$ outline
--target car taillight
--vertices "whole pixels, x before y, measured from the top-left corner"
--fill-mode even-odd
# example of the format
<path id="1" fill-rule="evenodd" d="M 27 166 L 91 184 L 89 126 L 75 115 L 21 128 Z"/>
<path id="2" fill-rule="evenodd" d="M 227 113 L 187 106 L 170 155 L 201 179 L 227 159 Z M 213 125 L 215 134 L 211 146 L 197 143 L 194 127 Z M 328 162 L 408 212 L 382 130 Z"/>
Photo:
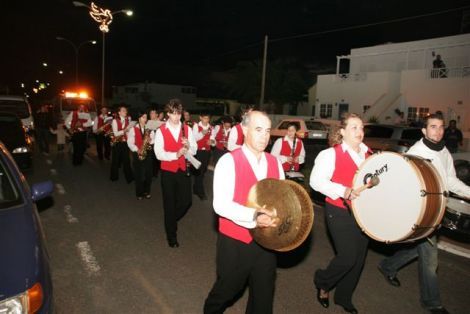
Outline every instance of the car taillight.
<path id="1" fill-rule="evenodd" d="M 308 131 L 300 131 L 297 133 L 298 137 L 305 139 L 308 138 Z"/>
<path id="2" fill-rule="evenodd" d="M 27 292 L 29 306 L 28 309 L 28 313 L 31 314 L 38 312 L 41 307 L 43 303 L 43 291 L 40 283 L 37 283 L 31 287 Z"/>

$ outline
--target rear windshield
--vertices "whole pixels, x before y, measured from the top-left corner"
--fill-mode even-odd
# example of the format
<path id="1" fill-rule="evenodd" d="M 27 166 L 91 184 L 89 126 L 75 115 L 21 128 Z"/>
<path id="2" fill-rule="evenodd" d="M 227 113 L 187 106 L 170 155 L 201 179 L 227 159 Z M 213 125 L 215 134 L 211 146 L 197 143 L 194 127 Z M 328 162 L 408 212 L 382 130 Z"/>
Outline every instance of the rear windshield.
<path id="1" fill-rule="evenodd" d="M 366 125 L 364 128 L 364 137 L 369 138 L 391 138 L 393 131 L 394 131 L 392 127 L 381 126 L 377 125 Z"/>
<path id="2" fill-rule="evenodd" d="M 298 121 L 285 121 L 283 122 L 282 122 L 280 126 L 277 128 L 282 130 L 287 129 L 290 124 L 295 124 L 297 126 L 297 130 L 300 130 L 300 122 Z"/>
<path id="3" fill-rule="evenodd" d="M 2 159 L 0 157 L 0 210 L 8 208 L 21 203 L 21 199 L 20 194 L 18 189 L 15 185 L 11 177 L 11 172 L 7 171 L 7 169 Z"/>
<path id="4" fill-rule="evenodd" d="M 401 138 L 403 139 L 410 140 L 416 140 L 416 141 L 420 140 L 423 136 L 421 129 L 417 128 L 418 129 L 407 129 L 403 130 Z"/>
<path id="5" fill-rule="evenodd" d="M 65 98 L 63 99 L 62 100 L 62 111 L 73 111 L 78 109 L 80 105 L 84 105 L 85 107 L 85 111 L 90 112 L 96 112 L 96 106 L 94 101 L 89 99 L 73 98 Z"/>
<path id="6" fill-rule="evenodd" d="M 322 123 L 321 122 L 309 121 L 305 121 L 307 129 L 308 130 L 326 130 L 326 126 Z"/>
<path id="7" fill-rule="evenodd" d="M 16 114 L 20 119 L 24 119 L 29 117 L 30 115 L 29 107 L 27 103 L 23 100 L 10 100 L 0 99 L 0 111 L 2 111 Z"/>

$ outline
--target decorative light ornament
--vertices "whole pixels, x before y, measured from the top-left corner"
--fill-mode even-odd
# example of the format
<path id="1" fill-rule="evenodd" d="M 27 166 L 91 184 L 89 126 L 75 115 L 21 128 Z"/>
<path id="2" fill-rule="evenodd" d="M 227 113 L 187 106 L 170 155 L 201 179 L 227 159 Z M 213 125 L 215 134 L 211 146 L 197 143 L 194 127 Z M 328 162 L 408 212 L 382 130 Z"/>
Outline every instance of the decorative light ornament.
<path id="1" fill-rule="evenodd" d="M 96 22 L 100 23 L 99 29 L 103 32 L 105 33 L 109 32 L 109 28 L 108 25 L 112 23 L 113 17 L 111 11 L 108 9 L 104 9 L 99 7 L 95 4 L 92 1 L 91 6 L 89 13 L 90 15 Z"/>

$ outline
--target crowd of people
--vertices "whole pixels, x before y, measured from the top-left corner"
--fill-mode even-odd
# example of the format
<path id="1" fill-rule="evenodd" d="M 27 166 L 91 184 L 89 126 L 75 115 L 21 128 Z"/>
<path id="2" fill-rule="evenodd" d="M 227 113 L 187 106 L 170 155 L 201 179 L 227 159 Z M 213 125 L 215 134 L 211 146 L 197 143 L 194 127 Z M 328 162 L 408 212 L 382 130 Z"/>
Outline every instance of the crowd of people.
<path id="1" fill-rule="evenodd" d="M 253 208 L 246 205 L 250 188 L 264 178 L 286 179 L 286 173 L 299 171 L 305 160 L 305 146 L 297 134 L 297 124 L 289 124 L 285 136 L 275 140 L 270 153 L 265 151 L 270 141 L 271 120 L 264 112 L 250 109 L 244 112 L 240 123 L 234 124 L 230 117 L 222 118 L 220 124 L 212 126 L 209 113 L 200 114 L 198 122 L 192 122 L 189 114 L 178 99 L 172 99 L 166 104 L 164 112 L 139 112 L 134 122 L 129 118 L 126 106 L 121 106 L 114 117 L 109 115 L 108 108 L 103 108 L 92 124 L 89 114 L 81 108 L 69 114 L 65 122 L 73 144 L 73 165 L 82 164 L 86 141 L 86 128 L 92 126 L 96 137 L 98 159 L 111 159 L 110 181 L 119 179 L 119 169 L 123 169 L 125 179 L 129 183 L 135 180 L 135 193 L 137 200 L 151 199 L 152 178 L 157 175 L 161 176 L 162 199 L 165 235 L 169 248 L 179 248 L 178 222 L 191 206 L 193 193 L 203 201 L 208 200 L 204 177 L 211 159 L 215 164 L 213 184 L 213 208 L 218 217 L 218 230 L 216 268 L 217 278 L 204 303 L 204 313 L 222 313 L 248 284 L 249 292 L 246 313 L 272 313 L 276 270 L 276 255 L 253 240 L 249 229 L 277 227 L 276 210 L 263 207 Z M 326 196 L 325 219 L 337 255 L 324 268 L 314 271 L 313 280 L 317 300 L 323 308 L 328 308 L 330 293 L 335 289 L 334 302 L 342 307 L 346 313 L 359 313 L 353 302 L 353 295 L 359 281 L 366 258 L 369 239 L 361 230 L 351 212 L 351 201 L 361 196 L 361 191 L 353 188 L 353 178 L 359 167 L 373 152 L 363 143 L 364 133 L 363 120 L 357 115 L 347 112 L 335 130 L 330 133 L 330 147 L 320 152 L 316 158 L 309 181 L 311 187 Z M 384 259 L 377 267 L 391 286 L 399 287 L 398 270 L 418 258 L 421 305 L 431 313 L 448 313 L 441 302 L 437 277 L 438 258 L 435 232 L 427 238 L 405 245 L 398 245 L 395 254 Z M 445 130 L 443 117 L 439 114 L 431 114 L 425 120 L 422 128 L 423 138 L 410 148 L 409 153 L 431 160 L 446 190 L 470 199 L 470 189 L 456 177 L 451 155 L 444 139 L 445 134 L 451 131 L 455 142 L 460 143 L 453 123 L 450 131 Z"/>

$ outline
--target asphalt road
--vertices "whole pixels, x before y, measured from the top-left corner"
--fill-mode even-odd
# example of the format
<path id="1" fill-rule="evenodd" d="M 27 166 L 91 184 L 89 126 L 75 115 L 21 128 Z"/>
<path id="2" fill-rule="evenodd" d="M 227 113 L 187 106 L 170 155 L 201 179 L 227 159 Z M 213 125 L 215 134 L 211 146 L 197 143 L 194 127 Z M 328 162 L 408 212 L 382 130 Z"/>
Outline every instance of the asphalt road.
<path id="1" fill-rule="evenodd" d="M 168 247 L 164 236 L 160 178 L 154 179 L 152 187 L 152 200 L 137 201 L 134 195 L 134 185 L 125 183 L 122 172 L 119 182 L 110 182 L 109 177 L 110 162 L 101 162 L 97 160 L 92 144 L 83 166 L 73 167 L 68 153 L 56 153 L 54 147 L 49 157 L 36 153 L 34 160 L 34 170 L 26 174 L 30 183 L 52 179 L 56 187 L 54 198 L 40 202 L 40 214 L 46 235 L 53 274 L 56 313 L 201 313 L 204 301 L 215 279 L 215 218 L 211 204 L 212 172 L 208 173 L 206 183 L 210 201 L 202 201 L 193 196 L 193 205 L 179 224 L 179 233 L 180 248 L 174 249 Z M 314 226 L 310 237 L 301 247 L 292 252 L 279 254 L 274 309 L 275 313 L 342 313 L 342 309 L 332 304 L 329 309 L 323 309 L 316 301 L 312 281 L 313 271 L 326 265 L 335 253 L 327 236 L 322 208 L 316 205 Z M 371 243 L 363 273 L 354 297 L 354 303 L 361 313 L 425 313 L 420 307 L 417 262 L 412 263 L 398 274 L 403 286 L 398 289 L 387 284 L 375 266 L 391 248 L 377 243 Z M 470 264 L 468 259 L 440 251 L 439 276 L 443 303 L 451 313 L 469 313 Z M 244 313 L 247 296 L 247 290 L 241 297 L 226 313 Z"/>

